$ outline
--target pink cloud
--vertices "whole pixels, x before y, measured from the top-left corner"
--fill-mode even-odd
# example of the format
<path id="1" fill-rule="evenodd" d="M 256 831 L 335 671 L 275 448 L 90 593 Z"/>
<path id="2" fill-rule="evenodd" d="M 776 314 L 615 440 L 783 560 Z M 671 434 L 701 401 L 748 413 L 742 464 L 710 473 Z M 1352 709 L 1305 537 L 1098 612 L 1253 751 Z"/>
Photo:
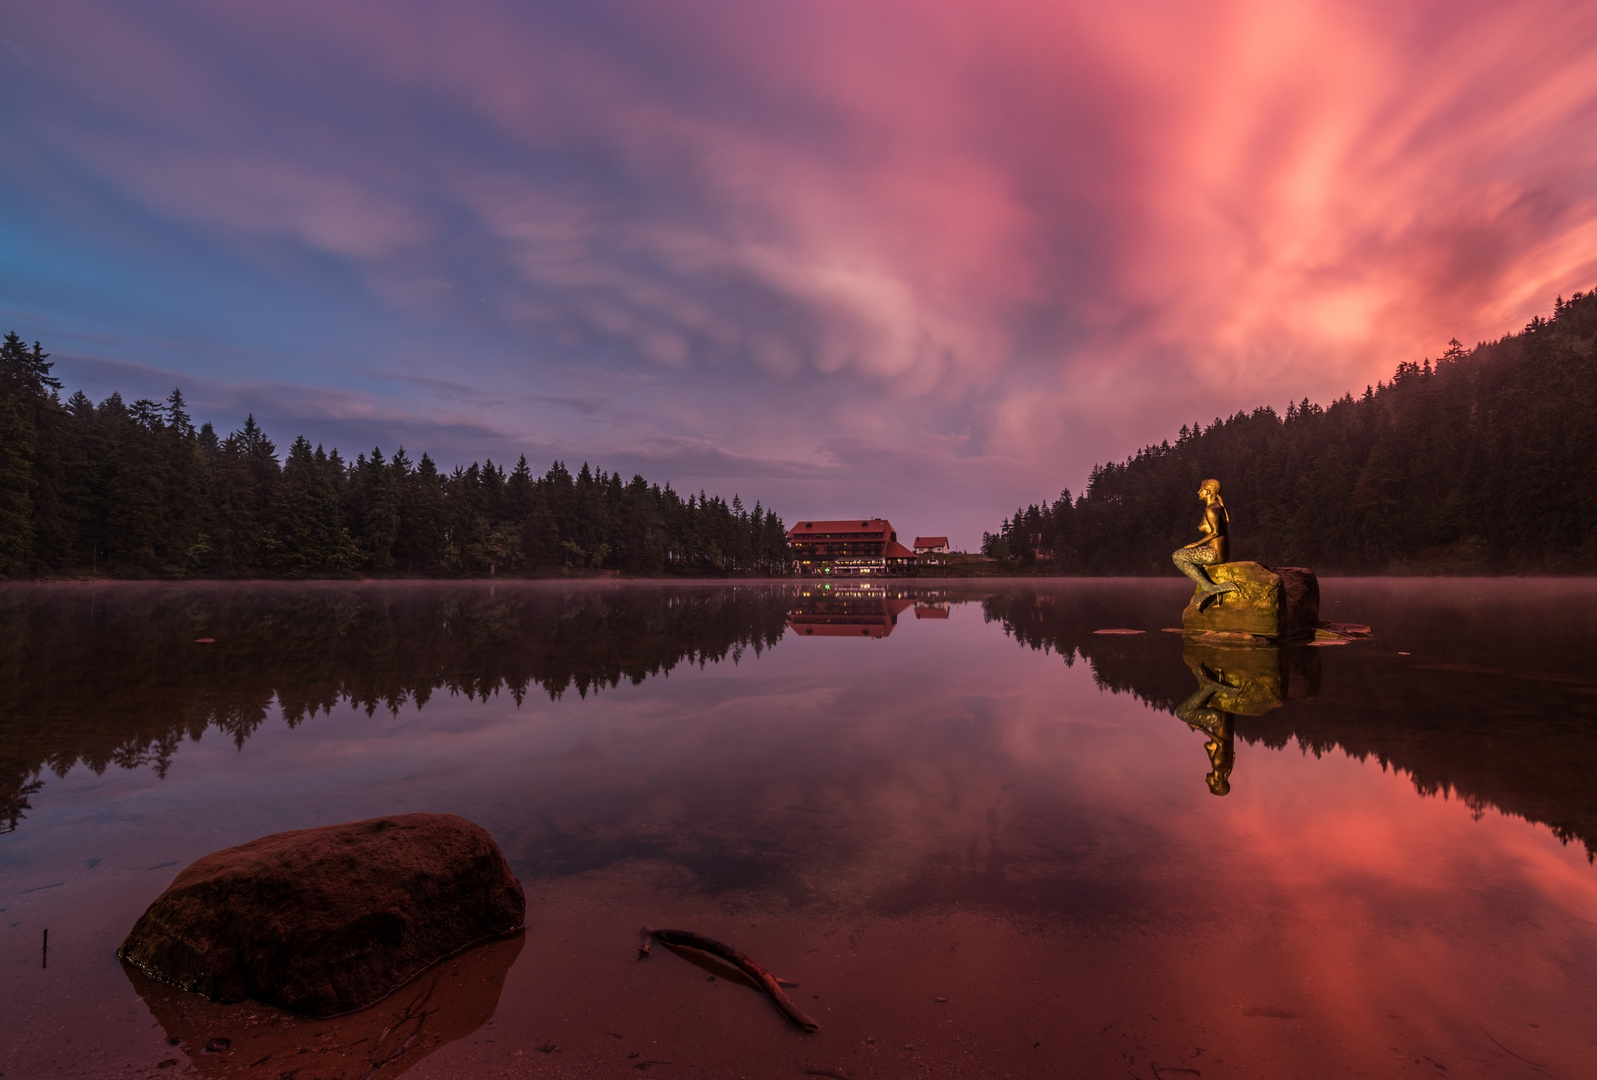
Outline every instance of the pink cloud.
<path id="1" fill-rule="evenodd" d="M 574 11 L 472 3 L 439 8 L 261 4 L 178 7 L 146 19 L 88 4 L 74 17 L 26 15 L 14 33 L 72 77 L 87 119 L 52 125 L 57 145 L 158 215 L 225 236 L 278 237 L 346 264 L 396 316 L 523 336 L 525 362 L 494 369 L 521 391 L 545 393 L 550 365 L 604 361 L 658 374 L 659 436 L 711 439 L 736 458 L 769 459 L 763 440 L 778 432 L 790 464 L 836 439 L 939 448 L 953 436 L 989 470 L 955 493 L 965 544 L 1016 501 L 1079 485 L 1091 464 L 1168 436 L 1179 423 L 1264 404 L 1357 391 L 1404 361 L 1510 331 L 1568 291 L 1597 284 L 1597 13 L 1572 4 L 1389 6 L 1339 3 L 904 3 L 704 4 Z M 939 450 L 924 464 L 954 474 L 956 459 Z M 753 418 L 713 412 L 734 398 Z"/>

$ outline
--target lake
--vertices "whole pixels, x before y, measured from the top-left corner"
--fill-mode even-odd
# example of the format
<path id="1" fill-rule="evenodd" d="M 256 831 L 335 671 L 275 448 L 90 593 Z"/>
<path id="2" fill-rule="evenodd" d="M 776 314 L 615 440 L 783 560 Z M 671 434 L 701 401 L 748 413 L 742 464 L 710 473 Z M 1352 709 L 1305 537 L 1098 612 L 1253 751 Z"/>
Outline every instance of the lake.
<path id="1" fill-rule="evenodd" d="M 0 1076 L 450 1077 L 455 1076 L 851 1077 L 1590 1076 L 1597 1040 L 1597 580 L 1323 580 L 1323 617 L 1373 626 L 1370 640 L 1278 651 L 1196 647 L 1172 632 L 1190 585 L 1177 580 L 837 583 L 11 584 L 0 592 Z M 490 831 L 528 892 L 527 934 L 451 959 L 371 1010 L 330 1021 L 291 1018 L 261 1005 L 213 1005 L 125 970 L 113 953 L 140 913 L 195 857 L 278 831 L 411 811 L 459 813 Z M 803 1034 L 730 970 L 696 955 L 636 954 L 642 924 L 693 930 L 733 944 L 799 986 L 790 992 L 821 1029 Z"/>

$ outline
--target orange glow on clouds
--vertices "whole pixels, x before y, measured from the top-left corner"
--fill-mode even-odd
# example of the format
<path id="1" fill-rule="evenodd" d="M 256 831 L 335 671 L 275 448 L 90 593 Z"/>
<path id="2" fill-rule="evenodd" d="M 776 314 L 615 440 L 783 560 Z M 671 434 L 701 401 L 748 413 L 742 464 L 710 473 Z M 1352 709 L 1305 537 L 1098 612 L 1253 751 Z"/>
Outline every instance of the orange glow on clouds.
<path id="1" fill-rule="evenodd" d="M 433 377 L 429 350 L 379 344 L 357 324 L 403 323 L 463 346 L 448 375 L 487 395 L 463 455 L 535 442 L 698 479 L 923 520 L 926 502 L 969 504 L 965 532 L 1179 426 L 1239 409 L 1358 391 L 1404 361 L 1512 331 L 1560 294 L 1597 285 L 1597 10 L 1580 4 L 964 3 L 685 4 L 662 7 L 253 5 L 140 8 L 88 4 L 14 13 L 10 37 L 43 87 L 28 104 L 45 155 L 102 217 L 124 203 L 246 277 L 289 280 L 301 260 L 342 268 L 356 368 Z M 83 282 L 88 294 L 8 304 L 52 334 L 79 333 L 106 286 Z M 440 403 L 375 380 L 353 386 L 427 422 L 445 423 Z M 603 383 L 596 412 L 526 415 L 517 400 L 590 396 Z M 313 385 L 327 373 L 297 372 L 283 381 Z"/>

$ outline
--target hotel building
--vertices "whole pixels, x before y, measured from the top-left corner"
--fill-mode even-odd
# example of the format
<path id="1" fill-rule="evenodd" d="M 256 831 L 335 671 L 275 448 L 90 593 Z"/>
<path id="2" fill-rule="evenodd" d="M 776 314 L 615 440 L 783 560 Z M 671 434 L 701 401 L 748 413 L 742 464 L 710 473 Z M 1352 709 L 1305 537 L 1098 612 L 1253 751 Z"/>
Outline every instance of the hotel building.
<path id="1" fill-rule="evenodd" d="M 916 554 L 899 542 L 890 522 L 884 519 L 800 521 L 789 531 L 788 540 L 793 552 L 793 565 L 796 572 L 807 575 L 850 576 L 909 574 L 915 572 Z"/>

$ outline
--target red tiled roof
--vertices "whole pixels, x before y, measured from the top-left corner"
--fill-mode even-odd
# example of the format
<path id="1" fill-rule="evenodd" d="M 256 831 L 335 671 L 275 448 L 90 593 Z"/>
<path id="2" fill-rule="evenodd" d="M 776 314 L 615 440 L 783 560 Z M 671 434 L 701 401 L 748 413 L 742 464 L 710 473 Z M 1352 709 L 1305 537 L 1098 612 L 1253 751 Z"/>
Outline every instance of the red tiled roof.
<path id="1" fill-rule="evenodd" d="M 914 552 L 895 541 L 890 541 L 885 546 L 883 554 L 883 558 L 898 558 L 911 559 L 915 557 Z"/>
<path id="2" fill-rule="evenodd" d="M 795 524 L 790 531 L 790 537 L 800 537 L 817 533 L 860 533 L 864 532 L 890 534 L 892 530 L 890 522 L 885 519 L 871 518 L 865 519 L 824 520 L 802 521 Z"/>
<path id="3" fill-rule="evenodd" d="M 914 542 L 914 547 L 918 548 L 935 547 L 944 547 L 948 546 L 948 538 L 945 536 L 933 536 L 929 537 L 917 537 Z"/>

